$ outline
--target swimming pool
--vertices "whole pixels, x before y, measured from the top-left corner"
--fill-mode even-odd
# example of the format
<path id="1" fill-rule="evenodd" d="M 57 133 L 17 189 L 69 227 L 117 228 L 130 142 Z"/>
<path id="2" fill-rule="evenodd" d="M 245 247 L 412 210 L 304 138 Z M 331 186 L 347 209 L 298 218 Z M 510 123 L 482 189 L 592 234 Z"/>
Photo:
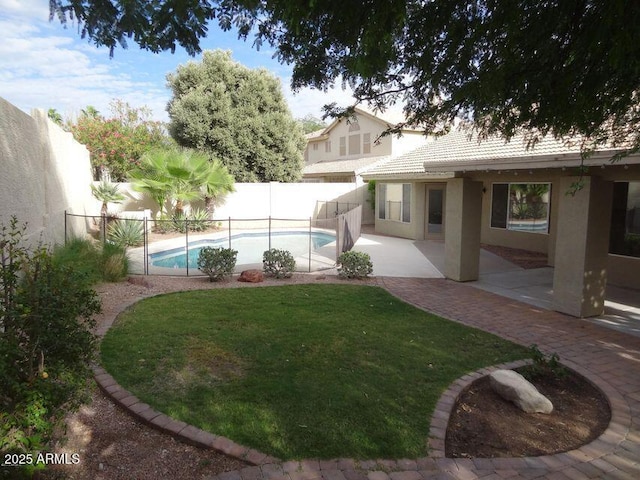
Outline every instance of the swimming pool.
<path id="1" fill-rule="evenodd" d="M 200 250 L 204 247 L 220 247 L 229 248 L 229 237 L 215 239 L 203 239 L 189 243 L 188 257 L 184 246 L 150 254 L 149 256 L 150 266 L 176 269 L 181 268 L 187 268 L 187 260 L 189 269 L 197 269 L 197 261 Z M 325 232 L 311 231 L 285 231 L 281 232 L 271 232 L 271 248 L 287 250 L 295 257 L 309 253 L 309 248 L 315 250 L 336 240 L 335 235 Z M 269 232 L 252 232 L 250 233 L 241 233 L 231 236 L 231 248 L 238 251 L 237 260 L 237 265 L 256 264 L 262 264 L 263 252 L 269 249 Z"/>

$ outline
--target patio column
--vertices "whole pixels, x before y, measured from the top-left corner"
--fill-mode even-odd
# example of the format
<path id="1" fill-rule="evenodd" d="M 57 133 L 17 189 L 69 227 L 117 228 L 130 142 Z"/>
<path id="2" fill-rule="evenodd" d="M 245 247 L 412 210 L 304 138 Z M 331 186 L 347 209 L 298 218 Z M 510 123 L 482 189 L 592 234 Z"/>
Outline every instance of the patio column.
<path id="1" fill-rule="evenodd" d="M 584 177 L 584 187 L 574 195 L 565 194 L 577 177 L 565 177 L 560 179 L 558 188 L 561 192 L 558 213 L 553 291 L 553 309 L 577 317 L 587 317 L 603 314 L 606 286 L 606 277 L 612 202 L 613 183 L 596 177 Z"/>
<path id="2" fill-rule="evenodd" d="M 461 282 L 477 280 L 479 275 L 480 238 L 482 205 L 482 183 L 472 181 L 467 178 L 456 178 L 449 181 L 446 188 L 445 227 L 445 277 Z"/>

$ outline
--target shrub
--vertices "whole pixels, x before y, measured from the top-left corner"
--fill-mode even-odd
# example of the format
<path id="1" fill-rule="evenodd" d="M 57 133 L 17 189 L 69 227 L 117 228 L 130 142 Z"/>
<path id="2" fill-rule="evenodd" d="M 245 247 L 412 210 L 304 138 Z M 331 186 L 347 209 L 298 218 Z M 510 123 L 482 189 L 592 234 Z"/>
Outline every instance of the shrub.
<path id="1" fill-rule="evenodd" d="M 197 262 L 199 269 L 208 275 L 211 281 L 218 281 L 232 274 L 235 268 L 237 257 L 237 251 L 232 249 L 220 247 L 204 247 L 200 250 Z"/>
<path id="2" fill-rule="evenodd" d="M 186 232 L 186 226 L 188 221 L 188 227 L 190 232 L 197 232 L 204 231 L 209 227 L 210 223 L 209 214 L 207 210 L 203 209 L 195 208 L 188 214 L 180 213 L 173 216 L 170 225 L 170 229 L 175 232 L 184 233 Z"/>
<path id="3" fill-rule="evenodd" d="M 278 278 L 287 278 L 291 277 L 296 267 L 296 263 L 294 257 L 289 251 L 277 249 L 271 249 L 263 252 L 263 270 L 266 275 Z"/>
<path id="4" fill-rule="evenodd" d="M 533 362 L 531 366 L 527 369 L 526 369 L 532 378 L 543 376 L 561 377 L 566 375 L 566 370 L 560 363 L 558 354 L 554 353 L 548 356 L 541 352 L 536 344 L 534 344 L 529 347 L 529 351 Z"/>
<path id="5" fill-rule="evenodd" d="M 0 347 L 0 454 L 38 451 L 44 445 L 52 431 L 55 419 L 62 418 L 66 410 L 76 405 L 90 372 L 90 364 L 95 354 L 96 338 L 91 331 L 94 326 L 93 315 L 101 309 L 97 295 L 89 286 L 85 273 L 79 272 L 67 264 L 55 262 L 47 249 L 40 247 L 30 250 L 23 246 L 23 237 L 26 227 L 19 227 L 14 216 L 8 227 L 0 224 Z"/>
<path id="6" fill-rule="evenodd" d="M 107 237 L 109 242 L 110 242 L 123 247 L 133 247 L 141 245 L 144 243 L 144 222 L 133 219 L 119 219 L 109 224 Z"/>
<path id="7" fill-rule="evenodd" d="M 372 273 L 373 267 L 368 254 L 362 252 L 349 251 L 341 253 L 337 260 L 338 266 L 338 273 L 340 278 L 365 278 Z"/>
<path id="8" fill-rule="evenodd" d="M 128 275 L 128 260 L 124 247 L 109 243 L 102 245 L 86 239 L 75 238 L 70 240 L 63 246 L 56 247 L 53 252 L 53 262 L 58 266 L 71 267 L 85 279 L 87 286 L 93 285 L 102 281 L 113 282 L 120 281 Z"/>

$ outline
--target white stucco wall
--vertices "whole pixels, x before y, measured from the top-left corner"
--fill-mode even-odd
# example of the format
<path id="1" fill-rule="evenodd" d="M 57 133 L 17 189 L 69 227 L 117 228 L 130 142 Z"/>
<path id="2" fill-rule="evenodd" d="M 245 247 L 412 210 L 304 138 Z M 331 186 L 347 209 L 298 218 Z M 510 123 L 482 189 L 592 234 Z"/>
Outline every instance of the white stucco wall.
<path id="1" fill-rule="evenodd" d="M 31 117 L 0 97 L 0 164 L 2 173 L 0 177 L 0 221 L 7 224 L 11 216 L 15 215 L 21 224 L 27 222 L 27 236 L 33 242 L 42 241 L 47 244 L 64 243 L 64 210 L 78 214 L 85 214 L 92 201 L 90 186 L 92 180 L 89 153 L 85 147 L 75 141 L 70 133 L 64 131 L 48 119 L 44 111 L 33 111 Z M 69 223 L 70 233 L 83 236 L 86 232 L 85 220 L 77 219 Z"/>
<path id="2" fill-rule="evenodd" d="M 368 202 L 368 194 L 366 186 L 357 187 L 352 183 L 273 183 L 235 183 L 235 192 L 230 193 L 219 202 L 214 211 L 214 219 L 223 220 L 228 218 L 237 219 L 261 219 L 269 217 L 287 219 L 307 219 L 316 216 L 317 201 L 359 204 L 363 206 L 363 221 L 373 221 L 373 214 Z M 146 196 L 132 190 L 131 184 L 120 182 L 118 190 L 128 198 L 121 204 L 109 204 L 109 211 L 115 213 L 123 211 L 140 211 L 150 208 L 155 216 L 159 208 Z M 93 200 L 91 214 L 99 215 L 101 205 L 97 200 Z M 204 207 L 197 204 L 195 206 Z"/>

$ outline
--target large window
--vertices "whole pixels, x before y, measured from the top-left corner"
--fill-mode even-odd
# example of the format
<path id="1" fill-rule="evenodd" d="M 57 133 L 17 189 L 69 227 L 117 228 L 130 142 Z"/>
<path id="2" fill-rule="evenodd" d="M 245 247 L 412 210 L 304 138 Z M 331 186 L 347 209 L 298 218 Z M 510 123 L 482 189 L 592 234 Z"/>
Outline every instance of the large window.
<path id="1" fill-rule="evenodd" d="M 640 182 L 615 182 L 614 188 L 611 223 L 610 240 L 610 253 L 629 256 L 640 257 Z"/>
<path id="2" fill-rule="evenodd" d="M 491 208 L 491 227 L 519 231 L 539 233 L 549 233 L 549 211 L 551 187 L 550 183 L 494 183 L 492 187 Z"/>
<path id="3" fill-rule="evenodd" d="M 386 184 L 382 183 L 378 185 L 378 217 L 381 219 L 399 221 L 407 223 L 410 222 L 411 196 L 411 184 Z"/>

